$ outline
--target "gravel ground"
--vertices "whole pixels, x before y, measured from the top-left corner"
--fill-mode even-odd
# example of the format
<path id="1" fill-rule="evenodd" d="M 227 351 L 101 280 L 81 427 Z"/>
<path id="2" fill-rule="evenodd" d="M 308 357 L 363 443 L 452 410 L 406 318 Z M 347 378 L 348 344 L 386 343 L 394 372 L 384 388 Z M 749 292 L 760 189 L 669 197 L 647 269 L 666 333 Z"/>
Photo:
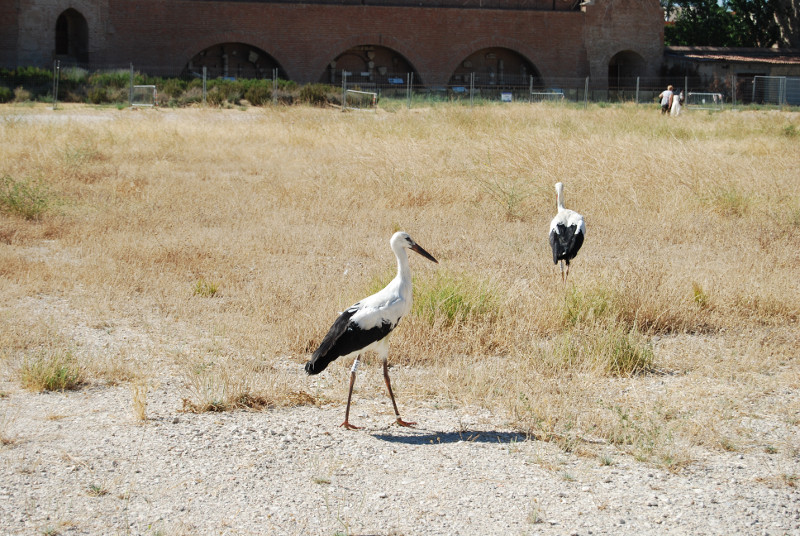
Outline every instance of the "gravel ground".
<path id="1" fill-rule="evenodd" d="M 414 430 L 395 426 L 388 398 L 356 399 L 351 420 L 365 428 L 349 432 L 337 426 L 343 419 L 343 403 L 275 410 L 193 414 L 181 412 L 178 383 L 167 379 L 148 395 L 148 420 L 143 425 L 132 417 L 132 392 L 129 386 L 97 386 L 70 393 L 31 394 L 10 383 L 0 384 L 0 419 L 11 442 L 0 449 L 0 534 L 414 534 L 437 535 L 472 534 L 800 534 L 800 490 L 783 476 L 799 472 L 797 460 L 767 452 L 701 453 L 694 464 L 675 475 L 610 450 L 603 465 L 597 458 L 565 453 L 553 444 L 529 439 L 510 431 L 488 412 L 405 406 L 403 416 L 420 422 Z"/>

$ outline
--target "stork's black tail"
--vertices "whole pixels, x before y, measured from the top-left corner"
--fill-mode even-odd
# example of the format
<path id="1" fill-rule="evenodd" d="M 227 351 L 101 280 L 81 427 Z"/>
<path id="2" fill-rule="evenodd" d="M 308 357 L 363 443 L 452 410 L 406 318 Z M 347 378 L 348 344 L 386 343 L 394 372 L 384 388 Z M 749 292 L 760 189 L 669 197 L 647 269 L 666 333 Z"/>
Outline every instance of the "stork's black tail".
<path id="1" fill-rule="evenodd" d="M 357 310 L 355 307 L 351 307 L 340 315 L 334 323 L 309 361 L 305 363 L 304 369 L 307 374 L 314 375 L 321 373 L 329 364 L 342 355 L 347 353 L 337 352 L 335 348 L 337 342 L 347 329 L 350 319 Z"/>

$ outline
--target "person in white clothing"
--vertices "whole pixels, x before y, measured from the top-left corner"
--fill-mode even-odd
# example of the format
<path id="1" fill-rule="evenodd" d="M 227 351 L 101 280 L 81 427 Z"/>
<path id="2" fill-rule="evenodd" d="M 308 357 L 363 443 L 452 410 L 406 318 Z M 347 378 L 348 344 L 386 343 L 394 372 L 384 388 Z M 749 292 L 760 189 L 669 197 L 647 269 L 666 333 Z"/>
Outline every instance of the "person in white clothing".
<path id="1" fill-rule="evenodd" d="M 670 116 L 676 116 L 680 115 L 682 108 L 682 104 L 684 100 L 684 94 L 682 90 L 679 95 L 672 95 L 672 103 L 670 109 Z"/>
<path id="2" fill-rule="evenodd" d="M 673 95 L 673 85 L 668 85 L 667 89 L 659 94 L 659 98 L 661 99 L 661 113 L 666 114 L 670 111 L 671 99 Z"/>

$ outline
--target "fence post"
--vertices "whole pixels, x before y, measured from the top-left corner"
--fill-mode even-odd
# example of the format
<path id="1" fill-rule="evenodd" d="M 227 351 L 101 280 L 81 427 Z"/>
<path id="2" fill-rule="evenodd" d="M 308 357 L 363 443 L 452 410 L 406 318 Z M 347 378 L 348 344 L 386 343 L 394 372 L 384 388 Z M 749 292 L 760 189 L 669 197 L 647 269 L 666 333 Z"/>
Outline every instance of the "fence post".
<path id="1" fill-rule="evenodd" d="M 346 111 L 346 83 L 347 71 L 343 69 L 342 72 L 342 111 Z"/>
<path id="2" fill-rule="evenodd" d="M 407 109 L 411 109 L 411 100 L 412 94 L 413 78 L 414 74 L 412 71 L 411 73 L 407 73 L 407 81 L 408 79 L 407 88 Z"/>
<path id="3" fill-rule="evenodd" d="M 589 82 L 589 78 L 588 75 L 585 79 L 585 83 L 584 102 L 584 109 L 588 109 L 588 96 Z"/>
<path id="4" fill-rule="evenodd" d="M 528 98 L 529 96 L 529 103 L 533 103 L 532 99 L 533 81 L 533 75 L 531 75 L 529 81 L 529 93 Z"/>
<path id="5" fill-rule="evenodd" d="M 57 106 L 58 84 L 60 76 L 60 60 L 54 60 L 54 66 L 53 73 L 54 71 L 53 90 L 53 110 L 56 110 Z"/>
<path id="6" fill-rule="evenodd" d="M 202 102 L 205 107 L 207 100 L 207 67 L 203 65 L 202 72 Z"/>
<path id="7" fill-rule="evenodd" d="M 635 102 L 638 106 L 639 102 L 639 98 L 640 82 L 640 78 L 641 77 L 637 76 L 636 81 Z"/>
<path id="8" fill-rule="evenodd" d="M 134 75 L 134 70 L 133 63 L 130 63 L 130 79 L 129 100 L 129 106 L 132 106 L 133 102 L 133 97 Z"/>
<path id="9" fill-rule="evenodd" d="M 732 102 L 732 106 L 735 106 L 736 102 L 736 75 L 732 73 L 731 78 L 731 88 Z"/>
<path id="10" fill-rule="evenodd" d="M 475 88 L 474 81 L 474 72 L 470 72 L 470 106 L 474 106 L 474 86 Z"/>
<path id="11" fill-rule="evenodd" d="M 277 105 L 277 98 L 278 100 L 277 92 L 278 84 L 279 68 L 273 68 L 272 85 L 272 99 L 273 105 Z"/>

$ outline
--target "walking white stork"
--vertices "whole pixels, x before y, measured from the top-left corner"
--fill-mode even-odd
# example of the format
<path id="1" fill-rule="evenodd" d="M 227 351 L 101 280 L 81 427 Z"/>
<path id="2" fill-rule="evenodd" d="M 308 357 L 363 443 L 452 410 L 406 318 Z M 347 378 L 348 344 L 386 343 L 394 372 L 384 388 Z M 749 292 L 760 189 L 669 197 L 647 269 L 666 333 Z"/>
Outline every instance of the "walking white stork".
<path id="1" fill-rule="evenodd" d="M 389 377 L 387 360 L 389 349 L 389 336 L 402 317 L 412 309 L 412 280 L 406 248 L 412 250 L 435 263 L 439 262 L 421 247 L 405 232 L 397 232 L 390 238 L 390 244 L 397 260 L 397 275 L 384 289 L 352 305 L 339 316 L 305 366 L 306 373 L 310 375 L 319 374 L 333 361 L 340 357 L 355 356 L 351 372 L 345 419 L 341 426 L 351 430 L 359 428 L 349 423 L 349 413 L 355 377 L 360 355 L 369 350 L 375 351 L 382 358 L 384 379 L 394 408 L 397 424 L 401 426 L 413 426 L 416 422 L 406 422 L 401 419 L 393 394 Z"/>
<path id="2" fill-rule="evenodd" d="M 559 181 L 556 185 L 558 213 L 552 220 L 550 225 L 549 240 L 552 249 L 554 265 L 560 263 L 562 280 L 565 284 L 568 276 L 570 262 L 577 254 L 583 243 L 586 231 L 583 216 L 572 210 L 566 209 L 564 205 L 563 184 Z M 566 264 L 566 274 L 564 266 Z"/>

